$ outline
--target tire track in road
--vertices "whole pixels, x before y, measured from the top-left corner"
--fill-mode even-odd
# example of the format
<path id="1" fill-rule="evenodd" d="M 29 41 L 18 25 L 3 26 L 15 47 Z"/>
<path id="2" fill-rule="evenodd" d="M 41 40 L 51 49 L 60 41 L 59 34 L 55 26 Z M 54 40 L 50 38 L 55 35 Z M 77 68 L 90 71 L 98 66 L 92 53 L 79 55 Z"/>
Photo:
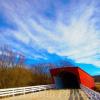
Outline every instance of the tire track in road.
<path id="1" fill-rule="evenodd" d="M 84 100 L 84 97 L 81 95 L 80 90 L 77 90 L 79 95 L 79 100 Z"/>
<path id="2" fill-rule="evenodd" d="M 88 96 L 81 90 L 80 89 L 80 94 L 84 99 L 82 100 L 89 100 Z"/>
<path id="3" fill-rule="evenodd" d="M 72 90 L 70 90 L 70 95 L 68 100 L 86 100 L 86 99 L 84 99 L 84 97 L 81 95 L 81 93 L 80 93 L 80 89 L 72 89 Z M 88 100 L 88 99 L 87 100 Z"/>
<path id="4" fill-rule="evenodd" d="M 73 90 L 70 90 L 70 95 L 68 100 L 74 100 L 72 98 Z"/>

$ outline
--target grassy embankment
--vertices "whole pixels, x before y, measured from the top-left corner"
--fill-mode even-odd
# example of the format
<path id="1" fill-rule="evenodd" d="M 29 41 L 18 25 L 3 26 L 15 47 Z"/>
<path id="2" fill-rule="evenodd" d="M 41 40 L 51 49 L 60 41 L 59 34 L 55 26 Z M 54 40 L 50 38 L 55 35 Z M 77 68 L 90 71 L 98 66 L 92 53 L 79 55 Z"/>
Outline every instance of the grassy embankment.
<path id="1" fill-rule="evenodd" d="M 100 82 L 96 82 L 95 85 L 95 91 L 99 92 L 100 94 Z"/>

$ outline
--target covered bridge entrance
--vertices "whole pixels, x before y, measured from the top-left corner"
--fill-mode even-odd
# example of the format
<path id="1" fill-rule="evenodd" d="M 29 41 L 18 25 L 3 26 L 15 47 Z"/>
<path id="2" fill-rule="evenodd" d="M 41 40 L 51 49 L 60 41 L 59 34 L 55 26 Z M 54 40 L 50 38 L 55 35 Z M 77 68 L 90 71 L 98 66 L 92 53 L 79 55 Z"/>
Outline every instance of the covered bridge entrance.
<path id="1" fill-rule="evenodd" d="M 94 79 L 87 73 L 78 67 L 66 67 L 62 68 L 55 68 L 50 70 L 50 72 L 52 77 L 53 83 L 57 86 L 55 87 L 59 89 L 63 88 L 72 89 L 76 89 L 80 88 L 80 84 L 82 84 L 90 88 L 94 88 L 95 84 L 94 83 Z"/>

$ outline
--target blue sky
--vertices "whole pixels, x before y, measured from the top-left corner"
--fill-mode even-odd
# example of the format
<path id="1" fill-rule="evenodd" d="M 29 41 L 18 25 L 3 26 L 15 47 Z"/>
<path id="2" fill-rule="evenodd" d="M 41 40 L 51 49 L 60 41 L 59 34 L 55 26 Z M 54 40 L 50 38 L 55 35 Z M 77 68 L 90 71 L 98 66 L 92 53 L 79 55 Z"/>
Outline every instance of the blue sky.
<path id="1" fill-rule="evenodd" d="M 58 63 L 59 60 L 64 60 L 67 62 L 71 61 L 72 62 L 79 66 L 92 75 L 100 74 L 100 0 L 0 0 L 0 45 L 8 44 L 14 51 L 22 53 L 27 59 L 31 59 L 27 61 L 31 63 L 32 63 L 33 59 L 35 61 L 45 61 Z"/>

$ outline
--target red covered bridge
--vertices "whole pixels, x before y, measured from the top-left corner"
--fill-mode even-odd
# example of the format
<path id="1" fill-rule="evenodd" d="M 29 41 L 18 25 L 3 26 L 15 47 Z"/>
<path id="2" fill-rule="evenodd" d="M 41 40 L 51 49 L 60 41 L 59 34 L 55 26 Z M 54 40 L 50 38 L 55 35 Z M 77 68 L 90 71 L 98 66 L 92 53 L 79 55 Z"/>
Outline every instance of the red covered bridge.
<path id="1" fill-rule="evenodd" d="M 53 81 L 54 84 L 55 82 L 56 88 L 80 88 L 80 84 L 81 84 L 92 89 L 96 86 L 95 85 L 94 78 L 87 73 L 85 71 L 78 67 L 65 67 L 61 68 L 55 68 L 50 70 L 50 71 Z"/>

